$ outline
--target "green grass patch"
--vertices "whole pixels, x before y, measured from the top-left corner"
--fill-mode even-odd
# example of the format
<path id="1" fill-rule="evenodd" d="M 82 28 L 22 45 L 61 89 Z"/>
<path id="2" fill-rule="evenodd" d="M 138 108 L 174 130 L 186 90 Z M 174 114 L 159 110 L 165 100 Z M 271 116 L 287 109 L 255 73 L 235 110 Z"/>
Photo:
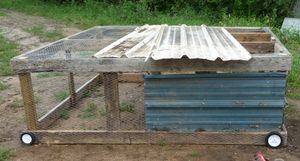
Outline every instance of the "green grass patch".
<path id="1" fill-rule="evenodd" d="M 49 31 L 45 29 L 41 26 L 32 26 L 34 27 L 25 28 L 24 31 L 31 33 L 37 36 L 39 36 L 42 41 L 52 41 L 60 39 L 64 37 L 64 33 L 63 35 L 62 31 L 58 30 L 53 30 Z"/>
<path id="2" fill-rule="evenodd" d="M 200 157 L 201 155 L 199 152 L 195 151 L 194 151 L 190 154 L 189 155 L 189 156 L 194 157 Z"/>
<path id="3" fill-rule="evenodd" d="M 0 36 L 0 76 L 3 76 L 12 75 L 13 73 L 10 67 L 10 61 L 13 57 L 17 55 L 16 49 L 17 45 L 14 43 L 5 39 L 1 34 Z"/>
<path id="4" fill-rule="evenodd" d="M 97 115 L 97 105 L 95 103 L 91 102 L 92 103 L 88 103 L 80 112 L 81 113 L 77 115 L 79 116 L 77 117 L 85 119 L 86 118 L 95 118 Z"/>
<path id="5" fill-rule="evenodd" d="M 0 82 L 0 91 L 8 89 L 10 87 L 8 85 L 2 82 Z"/>
<path id="6" fill-rule="evenodd" d="M 134 107 L 135 109 L 134 105 L 126 102 L 121 102 L 120 107 L 120 111 L 123 112 L 127 112 L 134 113 Z"/>
<path id="7" fill-rule="evenodd" d="M 15 150 L 12 149 L 0 148 L 0 161 L 8 161 L 10 157 L 16 156 L 15 155 Z"/>
<path id="8" fill-rule="evenodd" d="M 5 12 L 1 11 L 0 12 L 0 16 L 6 16 L 7 14 Z"/>
<path id="9" fill-rule="evenodd" d="M 12 1 L 8 0 L 0 0 L 0 6 L 13 9 L 31 14 L 45 17 L 60 21 L 69 24 L 75 25 L 84 28 L 101 25 L 131 25 L 154 24 L 164 24 L 164 23 L 172 25 L 184 24 L 191 25 L 199 25 L 203 24 L 210 25 L 231 25 L 235 26 L 239 25 L 246 26 L 271 26 L 275 24 L 275 18 L 264 16 L 257 17 L 251 16 L 236 16 L 220 11 L 217 15 L 205 10 L 200 13 L 188 8 L 183 8 L 175 12 L 161 12 L 149 9 L 146 3 L 142 2 L 133 2 L 127 1 L 123 3 L 111 5 L 112 4 L 87 0 L 85 4 L 76 5 L 78 4 L 57 3 L 35 0 L 36 1 L 28 0 L 16 0 Z M 41 32 L 41 28 L 37 28 L 36 31 Z"/>
<path id="10" fill-rule="evenodd" d="M 14 110 L 18 109 L 19 108 L 23 107 L 23 103 L 22 100 L 16 98 L 16 99 L 13 100 L 9 105 L 10 108 Z"/>
<path id="11" fill-rule="evenodd" d="M 54 92 L 54 97 L 55 97 L 57 101 L 62 101 L 67 98 L 69 94 L 68 93 L 66 90 L 61 90 Z"/>
<path id="12" fill-rule="evenodd" d="M 37 73 L 36 76 L 38 78 L 46 78 L 59 76 L 63 76 L 66 75 L 62 72 L 40 72 L 42 73 Z"/>
<path id="13" fill-rule="evenodd" d="M 60 113 L 60 117 L 64 119 L 65 120 L 69 119 L 70 117 L 70 112 L 68 110 L 64 110 Z"/>

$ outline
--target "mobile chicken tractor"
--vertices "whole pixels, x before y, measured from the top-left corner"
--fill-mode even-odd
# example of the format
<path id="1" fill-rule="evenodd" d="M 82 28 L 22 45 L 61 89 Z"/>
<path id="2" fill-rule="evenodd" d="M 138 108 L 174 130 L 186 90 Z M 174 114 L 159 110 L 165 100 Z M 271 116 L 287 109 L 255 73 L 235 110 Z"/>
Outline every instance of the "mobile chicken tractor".
<path id="1" fill-rule="evenodd" d="M 207 144 L 244 144 L 267 145 L 274 148 L 287 144 L 287 133 L 284 124 L 285 90 L 287 73 L 291 68 L 292 59 L 289 52 L 280 42 L 269 28 L 246 27 L 224 27 L 192 26 L 145 25 L 140 27 L 132 26 L 100 26 L 89 29 L 16 57 L 12 59 L 11 64 L 14 71 L 19 75 L 20 83 L 24 104 L 27 127 L 20 135 L 21 143 L 30 145 L 36 143 L 59 144 Z"/>

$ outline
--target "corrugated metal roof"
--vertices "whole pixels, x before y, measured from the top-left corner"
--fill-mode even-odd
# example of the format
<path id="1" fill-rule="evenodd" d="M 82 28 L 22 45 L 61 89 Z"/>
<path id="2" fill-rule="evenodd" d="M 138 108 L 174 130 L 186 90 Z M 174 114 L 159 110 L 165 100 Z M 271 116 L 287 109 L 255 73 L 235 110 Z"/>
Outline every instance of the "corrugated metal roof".
<path id="1" fill-rule="evenodd" d="M 187 57 L 190 59 L 205 59 L 213 61 L 220 57 L 223 61 L 236 60 L 242 60 L 247 61 L 251 59 L 251 55 L 228 31 L 222 27 L 208 27 L 204 25 L 200 26 L 189 26 L 183 25 L 179 26 L 157 25 L 146 25 L 139 28 L 108 46 L 97 53 L 93 56 L 100 58 L 105 57 L 129 57 L 127 58 L 144 57 L 146 61 L 150 58 L 155 60 L 168 59 L 179 59 L 183 57 Z"/>
<path id="2" fill-rule="evenodd" d="M 223 130 L 247 130 L 245 131 L 270 129 L 275 130 L 281 127 L 283 120 L 283 109 L 285 104 L 284 97 L 285 93 L 286 73 L 274 72 L 268 73 L 217 73 L 195 74 L 148 75 L 145 75 L 144 95 L 146 125 L 148 129 L 156 129 L 182 131 L 191 131 L 204 130 L 208 131 Z"/>

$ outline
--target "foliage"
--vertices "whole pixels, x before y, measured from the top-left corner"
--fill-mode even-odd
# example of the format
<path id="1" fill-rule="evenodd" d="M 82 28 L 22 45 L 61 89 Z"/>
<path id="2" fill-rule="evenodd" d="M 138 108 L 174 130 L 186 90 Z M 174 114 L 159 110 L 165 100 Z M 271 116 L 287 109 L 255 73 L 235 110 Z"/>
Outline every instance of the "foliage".
<path id="1" fill-rule="evenodd" d="M 16 48 L 17 47 L 15 43 L 5 40 L 3 36 L 0 35 L 0 68 L 0 76 L 3 75 L 3 76 L 7 75 L 11 75 L 13 73 L 10 67 L 10 61 L 13 57 L 17 55 Z"/>
<path id="2" fill-rule="evenodd" d="M 0 18 L 2 16 L 6 16 L 6 13 L 2 11 L 0 11 Z"/>
<path id="3" fill-rule="evenodd" d="M 121 102 L 120 107 L 120 111 L 123 112 L 127 112 L 134 113 L 134 105 L 132 104 L 130 104 L 126 102 Z"/>
<path id="4" fill-rule="evenodd" d="M 10 88 L 9 87 L 7 84 L 0 82 L 0 91 Z"/>
<path id="5" fill-rule="evenodd" d="M 95 118 L 97 115 L 97 105 L 95 103 L 91 102 L 92 103 L 88 103 L 85 108 L 80 111 L 81 113 L 77 116 L 80 118 Z"/>
<path id="6" fill-rule="evenodd" d="M 54 93 L 54 97 L 57 99 L 55 100 L 62 101 L 68 97 L 68 92 L 65 90 L 60 90 Z"/>
<path id="7" fill-rule="evenodd" d="M 62 31 L 58 30 L 51 30 L 49 31 L 44 29 L 43 27 L 39 26 L 34 26 L 32 27 L 26 28 L 24 29 L 25 31 L 33 34 L 39 36 L 42 41 L 52 41 L 60 39 L 64 37 L 64 33 L 63 35 Z"/>
<path id="8" fill-rule="evenodd" d="M 60 113 L 60 117 L 64 119 L 65 120 L 69 119 L 70 118 L 70 114 L 68 110 L 64 110 Z"/>
<path id="9" fill-rule="evenodd" d="M 60 76 L 64 76 L 64 73 L 62 72 L 42 72 L 40 73 L 39 73 L 35 76 L 38 78 L 46 78 Z"/>
<path id="10" fill-rule="evenodd" d="M 0 148 L 0 161 L 8 161 L 9 158 L 15 155 L 15 151 L 12 149 L 10 149 Z"/>
<path id="11" fill-rule="evenodd" d="M 85 27 L 89 27 L 97 25 L 113 25 L 146 24 L 160 24 L 164 23 L 173 24 L 181 24 L 183 23 L 193 25 L 205 24 L 209 25 L 216 24 L 228 24 L 227 21 L 233 19 L 237 22 L 239 20 L 246 21 L 249 19 L 253 22 L 262 22 L 257 25 L 273 26 L 277 26 L 281 25 L 282 21 L 285 16 L 289 15 L 291 11 L 289 7 L 294 0 L 271 0 L 267 1 L 257 0 L 228 0 L 230 1 L 214 0 L 205 1 L 193 0 L 190 1 L 176 0 L 165 1 L 161 0 L 108 0 L 16 0 L 12 1 L 8 0 L 0 0 L 0 6 L 7 8 L 11 8 L 30 13 L 40 15 Z"/>
<path id="12" fill-rule="evenodd" d="M 22 107 L 23 105 L 23 104 L 22 100 L 15 98 L 9 105 L 10 108 L 14 110 L 15 110 Z"/>
<path id="13" fill-rule="evenodd" d="M 224 13 L 229 15 L 244 16 L 268 17 L 272 17 L 276 19 L 276 22 L 280 22 L 283 18 L 292 13 L 291 7 L 295 0 L 270 0 L 266 1 L 262 0 L 229 0 L 225 1 L 221 0 L 210 0 L 206 1 L 192 0 L 187 1 L 181 0 L 167 0 L 169 1 L 161 0 L 116 0 L 118 1 L 110 0 L 43 0 L 46 2 L 50 2 L 58 4 L 61 3 L 65 4 L 78 5 L 89 7 L 93 6 L 97 3 L 103 3 L 109 5 L 113 5 L 124 6 L 120 9 L 126 13 L 125 15 L 121 14 L 121 16 L 133 16 L 127 13 L 135 13 L 132 20 L 139 17 L 144 17 L 143 13 L 144 14 L 148 14 L 148 11 L 153 12 L 161 12 L 166 13 L 170 15 L 174 15 L 182 13 L 182 11 L 192 10 L 198 14 L 205 13 L 209 13 L 215 18 L 220 18 Z"/>

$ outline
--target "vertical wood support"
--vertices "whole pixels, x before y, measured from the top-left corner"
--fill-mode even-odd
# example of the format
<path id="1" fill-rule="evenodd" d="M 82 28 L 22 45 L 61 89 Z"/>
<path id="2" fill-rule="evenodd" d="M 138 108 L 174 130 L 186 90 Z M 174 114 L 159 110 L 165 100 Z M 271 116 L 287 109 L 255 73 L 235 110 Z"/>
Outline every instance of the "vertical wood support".
<path id="1" fill-rule="evenodd" d="M 110 130 L 115 130 L 119 129 L 120 125 L 120 117 L 119 102 L 119 98 L 118 79 L 118 73 L 103 73 L 104 92 L 105 96 L 105 103 L 107 114 L 108 112 L 107 119 L 107 129 Z"/>
<path id="2" fill-rule="evenodd" d="M 19 76 L 20 83 L 22 96 L 23 98 L 25 113 L 26 121 L 28 130 L 37 130 L 37 116 L 36 109 L 34 101 L 34 95 L 32 85 L 31 74 L 29 73 L 20 73 Z"/>
<path id="3" fill-rule="evenodd" d="M 71 108 L 75 107 L 76 103 L 76 92 L 74 80 L 74 73 L 70 72 L 68 76 L 69 91 L 70 97 L 70 106 Z"/>

